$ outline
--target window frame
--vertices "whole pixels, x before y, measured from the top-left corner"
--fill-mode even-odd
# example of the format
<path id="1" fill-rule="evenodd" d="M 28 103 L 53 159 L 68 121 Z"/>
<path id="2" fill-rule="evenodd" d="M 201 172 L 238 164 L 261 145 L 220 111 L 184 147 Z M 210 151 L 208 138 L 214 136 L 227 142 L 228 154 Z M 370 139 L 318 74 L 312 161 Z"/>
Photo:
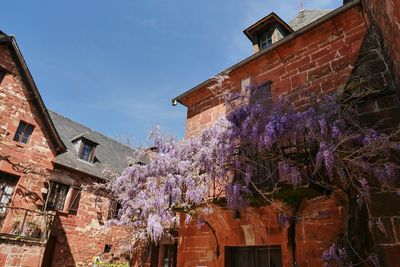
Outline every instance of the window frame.
<path id="1" fill-rule="evenodd" d="M 93 163 L 94 161 L 95 156 L 95 152 L 97 144 L 85 138 L 82 138 L 80 142 L 81 142 L 79 149 L 78 158 L 83 161 Z M 87 155 L 87 159 L 84 155 L 85 151 L 88 151 L 84 148 L 89 147 L 90 149 L 89 154 Z"/>
<path id="2" fill-rule="evenodd" d="M 262 50 L 266 49 L 271 46 L 272 46 L 273 42 L 273 35 L 274 31 L 273 30 L 269 30 L 264 32 L 263 32 L 258 35 L 258 45 L 260 50 Z M 263 46 L 264 44 L 265 46 L 265 47 Z"/>
<path id="3" fill-rule="evenodd" d="M 17 186 L 19 180 L 19 176 L 14 175 L 4 172 L 0 171 L 0 202 L 4 196 L 8 197 L 8 201 L 6 205 L 6 206 L 11 202 L 12 202 L 15 191 L 15 189 Z M 5 186 L 9 186 L 12 187 L 12 191 L 11 194 L 6 194 L 5 191 Z M 1 212 L 3 207 L 0 207 L 0 214 L 4 213 L 5 212 Z M 0 203 L 0 205 L 2 205 L 1 202 Z"/>
<path id="4" fill-rule="evenodd" d="M 69 185 L 65 184 L 55 181 L 50 181 L 50 188 L 46 203 L 46 210 L 64 211 L 66 205 L 68 194 L 71 188 Z M 56 196 L 54 202 L 52 199 L 52 195 L 55 191 L 54 187 L 57 187 L 61 188 L 60 191 L 62 190 L 62 188 L 66 189 L 63 196 L 58 192 Z M 60 209 L 60 202 L 62 198 L 62 206 Z M 52 203 L 52 205 L 48 204 Z"/>
<path id="5" fill-rule="evenodd" d="M 23 144 L 28 144 L 34 131 L 35 127 L 34 125 L 22 120 L 20 120 L 20 121 L 14 135 L 13 140 L 14 141 Z M 31 128 L 30 133 L 26 131 Z"/>

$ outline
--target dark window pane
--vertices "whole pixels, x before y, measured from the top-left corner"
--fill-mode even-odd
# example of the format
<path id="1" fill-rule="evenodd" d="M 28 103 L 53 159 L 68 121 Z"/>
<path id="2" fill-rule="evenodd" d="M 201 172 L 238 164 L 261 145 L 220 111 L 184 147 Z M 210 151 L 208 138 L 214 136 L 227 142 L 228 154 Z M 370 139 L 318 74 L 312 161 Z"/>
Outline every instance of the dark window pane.
<path id="1" fill-rule="evenodd" d="M 176 244 L 172 244 L 168 245 L 163 245 L 162 248 L 163 254 L 162 265 L 160 266 L 165 267 L 175 267 L 176 265 L 176 254 L 177 248 Z"/>
<path id="2" fill-rule="evenodd" d="M 15 187 L 18 181 L 18 177 L 4 173 L 0 172 L 0 228 L 1 228 L 7 213 L 7 209 L 6 207 L 10 204 Z"/>
<path id="3" fill-rule="evenodd" d="M 84 142 L 82 144 L 81 154 L 80 152 L 80 158 L 84 160 L 89 161 L 91 160 L 91 155 L 93 148 L 94 147 Z"/>
<path id="4" fill-rule="evenodd" d="M 5 73 L 0 70 L 0 85 L 3 80 L 5 76 Z"/>
<path id="5" fill-rule="evenodd" d="M 272 35 L 273 31 L 269 31 L 264 33 L 260 35 L 259 36 L 259 46 L 261 50 L 265 49 L 272 45 Z"/>
<path id="6" fill-rule="evenodd" d="M 13 139 L 15 141 L 20 142 L 26 144 L 32 134 L 34 126 L 33 128 L 33 126 L 22 121 L 20 121 L 17 130 Z"/>
<path id="7" fill-rule="evenodd" d="M 0 206 L 4 207 L 8 205 L 11 200 L 13 193 L 15 187 L 18 181 L 18 177 L 17 176 L 13 176 L 5 173 L 0 172 Z M 1 207 L 0 210 L 0 214 L 1 214 L 3 210 Z"/>
<path id="8" fill-rule="evenodd" d="M 50 195 L 48 199 L 47 208 L 49 210 L 63 210 L 66 197 L 68 192 L 69 186 L 55 182 L 52 182 L 51 185 L 50 191 Z"/>

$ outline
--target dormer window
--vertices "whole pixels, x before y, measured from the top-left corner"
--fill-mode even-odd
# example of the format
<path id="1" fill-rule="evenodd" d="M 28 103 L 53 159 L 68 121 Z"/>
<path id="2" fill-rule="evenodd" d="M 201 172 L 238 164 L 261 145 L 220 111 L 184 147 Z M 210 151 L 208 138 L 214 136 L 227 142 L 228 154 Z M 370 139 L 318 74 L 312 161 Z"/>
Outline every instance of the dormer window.
<path id="1" fill-rule="evenodd" d="M 271 13 L 248 28 L 244 31 L 245 35 L 249 38 L 253 45 L 253 50 L 255 53 L 265 49 L 271 46 L 275 43 L 282 39 L 287 35 L 294 31 L 293 29 L 278 16 L 274 13 Z"/>
<path id="2" fill-rule="evenodd" d="M 76 150 L 78 158 L 85 161 L 90 162 L 94 162 L 95 156 L 95 151 L 98 144 L 98 143 L 92 140 L 90 140 L 94 138 L 88 139 L 91 137 L 85 137 L 85 135 L 82 135 L 75 137 L 72 141 Z"/>
<path id="3" fill-rule="evenodd" d="M 94 146 L 82 140 L 81 151 L 79 155 L 80 159 L 82 159 L 86 161 L 91 161 L 92 155 L 94 151 Z"/>
<path id="4" fill-rule="evenodd" d="M 272 32 L 269 31 L 264 33 L 259 36 L 259 44 L 260 50 L 261 50 L 265 49 L 273 44 L 273 41 Z"/>

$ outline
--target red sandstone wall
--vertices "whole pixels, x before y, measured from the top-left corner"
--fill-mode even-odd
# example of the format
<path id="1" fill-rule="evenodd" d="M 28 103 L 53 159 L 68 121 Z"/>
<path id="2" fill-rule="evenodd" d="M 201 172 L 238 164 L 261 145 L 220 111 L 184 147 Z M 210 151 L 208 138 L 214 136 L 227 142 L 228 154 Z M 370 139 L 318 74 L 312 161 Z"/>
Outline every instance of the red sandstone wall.
<path id="1" fill-rule="evenodd" d="M 297 109 L 306 106 L 311 93 L 329 93 L 346 86 L 357 62 L 367 29 L 363 15 L 361 5 L 350 9 L 286 43 L 253 60 L 240 68 L 229 73 L 230 81 L 224 86 L 223 90 L 237 91 L 241 90 L 241 81 L 249 77 L 253 86 L 272 80 L 272 97 L 287 96 Z M 269 207 L 259 209 L 251 208 L 247 209 L 240 220 L 233 220 L 230 212 L 217 208 L 211 216 L 207 219 L 215 229 L 221 248 L 221 256 L 217 258 L 215 254 L 215 241 L 210 230 L 205 225 L 199 230 L 194 223 L 187 226 L 181 223 L 178 256 L 178 266 L 224 266 L 224 246 L 271 245 L 281 245 L 284 266 L 292 266 L 292 256 L 286 230 L 277 225 L 274 213 Z M 335 193 L 331 198 L 323 197 L 305 201 L 300 207 L 299 214 L 300 220 L 296 227 L 296 258 L 299 266 L 323 266 L 320 258 L 322 254 L 343 231 L 345 214 L 343 204 Z M 181 101 L 188 106 L 186 136 L 196 135 L 205 127 L 210 126 L 219 116 L 225 112 L 225 108 L 219 99 L 204 86 Z M 384 70 L 379 69 L 374 77 L 379 85 L 384 87 L 389 82 Z M 254 237 L 253 241 L 246 240 L 245 235 Z M 359 83 L 365 81 L 361 77 Z"/>
<path id="2" fill-rule="evenodd" d="M 398 0 L 363 0 L 363 4 L 366 16 L 371 24 L 373 30 L 380 38 L 379 40 L 384 52 L 383 54 L 389 66 L 397 92 L 400 92 L 400 4 Z M 400 204 L 399 197 L 396 191 L 389 191 L 378 186 L 379 189 L 374 192 L 371 197 L 374 203 L 373 207 L 370 209 L 369 214 L 371 221 L 381 220 L 385 233 L 372 223 L 371 229 L 375 243 L 381 251 L 381 256 L 385 261 L 388 266 L 400 266 L 400 261 L 399 257 L 400 253 Z M 366 112 L 369 120 L 377 120 L 386 117 L 390 117 L 393 123 L 389 126 L 398 125 L 399 121 L 398 117 L 400 106 L 398 99 L 392 96 L 389 96 L 376 101 L 371 101 L 370 105 L 366 106 Z M 386 110 L 391 107 L 396 109 Z M 374 111 L 372 117 L 370 111 Z"/>
<path id="3" fill-rule="evenodd" d="M 5 243 L 0 243 L 0 266 L 5 266 L 9 267 L 13 266 L 36 267 L 40 266 L 41 258 L 42 252 L 43 254 L 44 248 L 39 244 L 25 244 L 18 242 L 7 242 Z"/>
<path id="4" fill-rule="evenodd" d="M 13 74 L 7 74 L 0 85 L 0 151 L 1 155 L 7 155 L 11 156 L 10 160 L 16 163 L 31 164 L 41 170 L 52 170 L 53 166 L 52 163 L 55 157 L 54 152 L 51 147 L 51 141 L 47 134 L 43 123 L 36 107 L 32 105 L 30 100 L 33 96 L 27 90 L 8 50 L 3 43 L 0 47 L 0 66 L 10 71 Z M 32 174 L 24 175 L 12 169 L 5 161 L 0 161 L 0 170 L 20 176 L 19 185 L 21 192 L 16 197 L 15 202 L 26 202 L 27 199 L 22 199 L 21 193 L 30 191 L 36 193 L 43 187 L 43 177 Z M 32 136 L 27 144 L 18 143 L 12 140 L 21 119 L 35 126 Z M 39 199 L 29 205 L 36 204 L 42 204 L 41 194 L 38 194 Z"/>
<path id="5" fill-rule="evenodd" d="M 291 245 L 288 240 L 288 225 L 282 226 L 277 223 L 277 217 L 279 209 L 268 206 L 257 208 L 247 208 L 241 215 L 239 219 L 235 219 L 231 211 L 214 205 L 214 212 L 204 218 L 214 228 L 220 248 L 220 257 L 216 255 L 217 242 L 210 229 L 206 224 L 199 228 L 195 220 L 188 225 L 181 224 L 178 248 L 178 266 L 185 267 L 199 266 L 218 267 L 225 267 L 225 254 L 224 247 L 229 246 L 270 246 L 279 245 L 282 250 L 283 266 L 292 266 L 292 252 Z M 343 233 L 345 216 L 343 203 L 338 202 L 336 193 L 333 198 L 324 196 L 304 201 L 296 216 L 298 220 L 295 227 L 296 237 L 296 259 L 299 266 L 322 266 L 321 255 L 336 239 L 339 234 Z M 185 221 L 182 216 L 181 221 Z"/>
<path id="6" fill-rule="evenodd" d="M 349 78 L 356 60 L 367 29 L 365 24 L 361 7 L 357 6 L 327 21 L 315 28 L 263 55 L 229 74 L 231 80 L 223 90 L 241 90 L 241 81 L 250 77 L 252 86 L 271 80 L 273 97 L 286 96 L 299 108 L 305 105 L 311 92 L 322 93 L 331 92 L 345 86 Z M 217 106 L 220 102 L 208 89 L 202 88 L 182 100 L 188 106 L 186 135 L 198 133 L 203 127 L 211 124 L 225 110 L 222 105 Z"/>
<path id="7" fill-rule="evenodd" d="M 45 131 L 45 127 L 39 116 L 39 112 L 31 102 L 32 94 L 28 93 L 20 74 L 17 69 L 15 64 L 6 44 L 0 44 L 0 67 L 10 72 L 5 77 L 0 85 L 0 155 L 6 156 L 10 156 L 10 160 L 15 163 L 30 164 L 36 169 L 45 170 L 51 170 L 53 167 L 52 162 L 55 156 L 54 152 L 51 147 L 51 142 Z M 10 173 L 20 177 L 14 192 L 13 205 L 19 207 L 34 209 L 43 204 L 42 196 L 40 190 L 44 185 L 44 176 L 33 174 L 25 174 L 12 169 L 11 165 L 4 160 L 0 162 L 0 171 Z M 2 240 L 0 244 L 0 266 L 39 266 L 41 250 L 39 244 L 26 245 L 21 242 L 16 242 L 12 243 Z M 35 126 L 32 136 L 27 144 L 18 143 L 12 140 L 21 119 Z M 12 218 L 8 217 L 9 220 L 12 224 Z"/>
<path id="8" fill-rule="evenodd" d="M 387 54 L 387 57 L 393 68 L 392 71 L 393 76 L 398 87 L 400 84 L 400 53 L 399 49 L 400 45 L 400 4 L 398 0 L 363 0 L 364 7 L 368 16 L 370 21 L 377 31 L 381 36 L 385 50 Z"/>
<path id="9" fill-rule="evenodd" d="M 103 261 L 112 260 L 114 255 L 114 262 L 127 262 L 124 256 L 120 254 L 120 248 L 128 234 L 123 228 L 114 226 L 110 228 L 106 228 L 103 224 L 108 220 L 110 199 L 100 193 L 100 191 L 91 189 L 89 187 L 81 192 L 82 193 L 77 214 L 59 213 L 59 217 L 54 234 L 56 237 L 56 246 L 55 253 L 53 257 L 53 266 L 87 266 L 93 263 L 94 257 L 98 256 Z M 71 184 L 84 186 L 93 185 L 94 179 L 77 172 L 72 172 L 58 167 L 52 174 L 52 179 L 58 181 L 62 181 L 66 184 Z M 108 253 L 104 253 L 105 244 L 112 245 L 112 250 Z M 97 218 L 99 213 L 102 219 Z"/>

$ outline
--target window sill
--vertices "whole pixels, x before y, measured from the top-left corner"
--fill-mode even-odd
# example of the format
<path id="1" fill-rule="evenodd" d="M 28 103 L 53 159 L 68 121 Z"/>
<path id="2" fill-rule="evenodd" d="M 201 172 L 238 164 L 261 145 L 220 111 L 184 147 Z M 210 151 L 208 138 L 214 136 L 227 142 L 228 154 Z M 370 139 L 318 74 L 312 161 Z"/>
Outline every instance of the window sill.
<path id="1" fill-rule="evenodd" d="M 56 214 L 64 217 L 68 217 L 69 213 L 68 211 L 61 211 L 57 210 L 56 212 L 58 213 Z"/>
<path id="2" fill-rule="evenodd" d="M 79 158 L 77 158 L 78 161 L 88 164 L 92 166 L 94 166 L 94 163 L 92 162 L 87 161 Z"/>
<path id="3" fill-rule="evenodd" d="M 26 148 L 27 146 L 28 145 L 20 142 L 18 142 L 13 140 L 14 144 L 18 147 L 22 148 Z"/>

